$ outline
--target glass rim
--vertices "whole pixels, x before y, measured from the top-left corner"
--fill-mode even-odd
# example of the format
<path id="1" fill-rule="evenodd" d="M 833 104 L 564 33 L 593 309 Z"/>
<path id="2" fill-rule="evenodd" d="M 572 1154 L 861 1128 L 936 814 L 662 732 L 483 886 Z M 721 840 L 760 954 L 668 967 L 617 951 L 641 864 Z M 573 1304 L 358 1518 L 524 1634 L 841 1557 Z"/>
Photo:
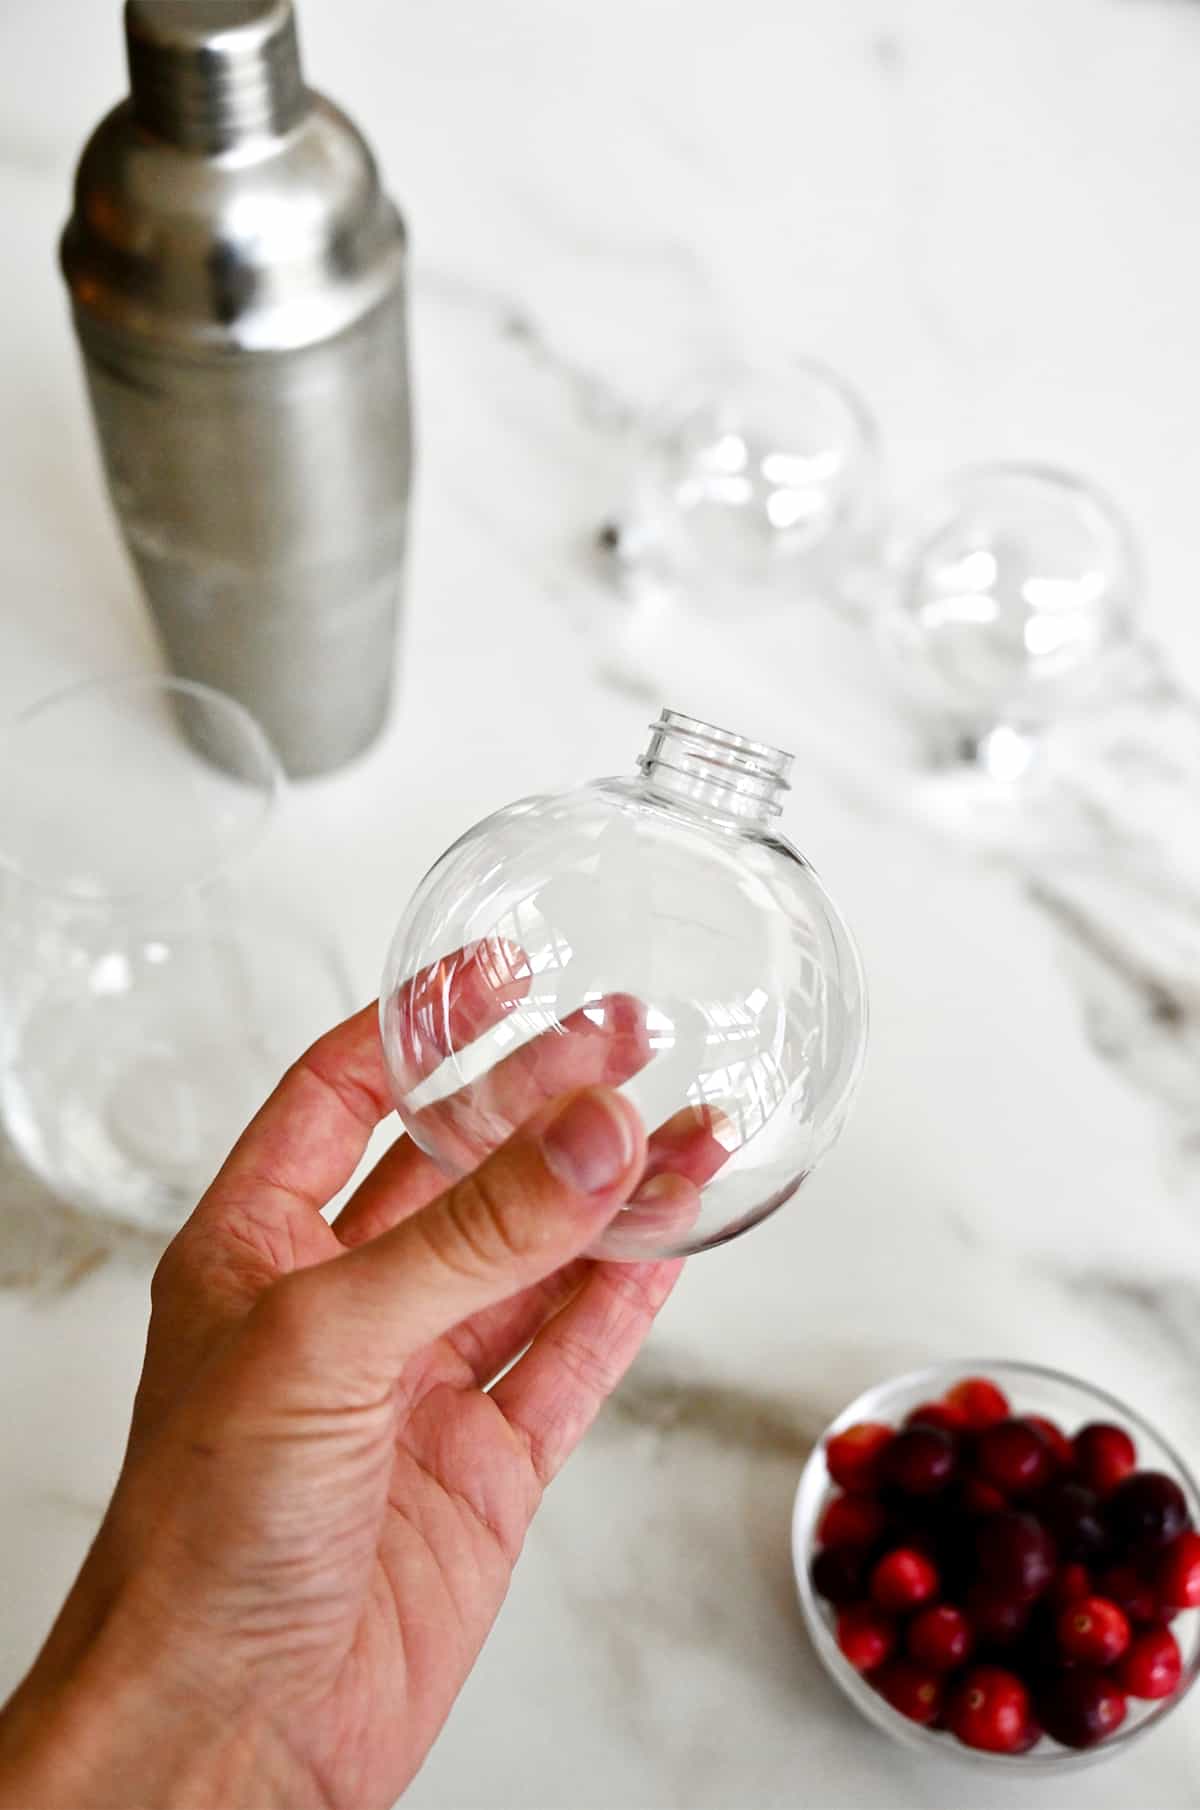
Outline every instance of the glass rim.
<path id="1" fill-rule="evenodd" d="M 42 695 L 0 723 L 0 764 L 11 754 L 25 729 L 52 710 L 92 697 L 142 693 L 190 697 L 236 724 L 242 744 L 252 749 L 262 768 L 261 804 L 251 823 L 230 839 L 230 845 L 219 857 L 161 889 L 152 886 L 124 891 L 82 892 L 48 880 L 19 863 L 6 852 L 0 830 L 0 875 L 40 897 L 82 910 L 105 911 L 162 900 L 209 884 L 239 862 L 255 846 L 277 809 L 287 785 L 281 762 L 264 728 L 243 704 L 219 688 L 169 673 L 124 672 L 79 680 Z M 235 785 L 241 783 L 237 774 L 223 769 L 214 761 L 205 761 L 210 770 Z M 198 760 L 207 758 L 192 745 Z"/>

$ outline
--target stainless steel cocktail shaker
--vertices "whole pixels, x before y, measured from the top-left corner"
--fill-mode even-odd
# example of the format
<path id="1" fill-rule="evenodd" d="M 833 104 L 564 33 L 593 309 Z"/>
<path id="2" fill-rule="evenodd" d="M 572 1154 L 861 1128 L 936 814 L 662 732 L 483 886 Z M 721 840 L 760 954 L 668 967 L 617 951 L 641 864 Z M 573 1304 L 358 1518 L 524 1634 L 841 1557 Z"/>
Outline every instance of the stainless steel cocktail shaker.
<path id="1" fill-rule="evenodd" d="M 373 739 L 388 713 L 404 553 L 411 458 L 405 311 L 405 231 L 363 138 L 341 112 L 303 85 L 291 0 L 127 0 L 125 15 L 131 95 L 102 121 L 83 152 L 61 251 L 107 476 L 122 529 L 176 672 L 229 691 L 258 716 L 292 774 L 324 772 L 353 757 Z"/>

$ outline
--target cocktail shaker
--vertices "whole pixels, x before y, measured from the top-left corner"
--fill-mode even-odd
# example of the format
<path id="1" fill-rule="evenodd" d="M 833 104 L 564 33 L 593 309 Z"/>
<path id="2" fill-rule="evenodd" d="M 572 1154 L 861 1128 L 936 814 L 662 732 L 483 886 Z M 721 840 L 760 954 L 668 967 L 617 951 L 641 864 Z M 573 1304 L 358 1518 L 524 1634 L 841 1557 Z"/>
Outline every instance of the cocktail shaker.
<path id="1" fill-rule="evenodd" d="M 127 0 L 125 19 L 131 95 L 102 121 L 83 152 L 61 253 L 110 492 L 131 554 L 175 671 L 234 695 L 258 717 L 293 775 L 335 769 L 370 744 L 388 715 L 404 559 L 411 464 L 404 229 L 362 136 L 342 113 L 303 83 L 291 0 Z"/>

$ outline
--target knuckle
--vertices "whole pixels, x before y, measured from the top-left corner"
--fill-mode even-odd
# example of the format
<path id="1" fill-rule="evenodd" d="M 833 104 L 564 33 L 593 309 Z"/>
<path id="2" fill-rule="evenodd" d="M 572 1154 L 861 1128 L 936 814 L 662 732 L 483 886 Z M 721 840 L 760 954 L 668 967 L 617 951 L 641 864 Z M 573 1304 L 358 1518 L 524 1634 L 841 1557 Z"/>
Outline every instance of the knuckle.
<path id="1" fill-rule="evenodd" d="M 432 1217 L 430 1229 L 440 1247 L 439 1255 L 451 1268 L 476 1276 L 524 1262 L 537 1253 L 544 1241 L 542 1217 L 533 1209 L 529 1195 L 509 1179 L 496 1164 L 488 1164 L 458 1184 L 445 1199 L 442 1213 Z"/>

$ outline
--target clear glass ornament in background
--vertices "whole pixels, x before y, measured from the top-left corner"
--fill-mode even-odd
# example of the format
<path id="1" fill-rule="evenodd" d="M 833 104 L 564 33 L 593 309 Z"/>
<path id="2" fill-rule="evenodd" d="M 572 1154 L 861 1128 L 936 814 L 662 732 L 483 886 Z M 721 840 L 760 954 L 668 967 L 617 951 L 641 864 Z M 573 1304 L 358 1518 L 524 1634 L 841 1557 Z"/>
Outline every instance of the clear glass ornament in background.
<path id="1" fill-rule="evenodd" d="M 627 518 L 602 530 L 601 544 L 632 599 L 669 598 L 702 613 L 737 616 L 772 602 L 837 601 L 872 540 L 878 513 L 879 465 L 875 425 L 866 406 L 842 377 L 816 362 L 773 368 L 733 367 L 688 381 L 650 423 Z"/>
<path id="2" fill-rule="evenodd" d="M 925 713 L 939 753 L 973 765 L 991 780 L 1014 781 L 1026 774 L 1050 726 L 1110 699 L 1122 686 L 1122 658 L 1131 652 L 1140 587 L 1139 560 L 1131 532 L 1116 508 L 1095 487 L 1069 472 L 1046 466 L 996 463 L 956 471 L 918 506 L 900 516 L 888 538 L 882 634 L 912 697 Z"/>
<path id="3" fill-rule="evenodd" d="M 273 829 L 284 785 L 278 761 L 257 722 L 235 701 L 202 685 L 148 674 L 82 684 L 32 706 L 0 738 L 0 1105 L 6 1131 L 25 1162 L 58 1196 L 82 1209 L 152 1229 L 171 1230 L 180 1223 L 280 1074 L 314 1036 L 346 1014 L 348 990 L 338 962 L 273 871 Z"/>
<path id="4" fill-rule="evenodd" d="M 849 933 L 810 865 L 776 830 L 791 757 L 774 749 L 667 710 L 654 727 L 637 776 L 597 780 L 570 792 L 525 799 L 482 821 L 451 847 L 422 882 L 395 934 L 380 995 L 383 1044 L 401 1120 L 416 1141 L 451 1178 L 469 1170 L 547 1098 L 581 1084 L 618 1084 L 639 1108 L 652 1140 L 641 1187 L 609 1228 L 595 1253 L 629 1260 L 706 1248 L 737 1235 L 788 1201 L 835 1139 L 846 1117 L 865 1050 L 866 1004 L 859 960 Z"/>

